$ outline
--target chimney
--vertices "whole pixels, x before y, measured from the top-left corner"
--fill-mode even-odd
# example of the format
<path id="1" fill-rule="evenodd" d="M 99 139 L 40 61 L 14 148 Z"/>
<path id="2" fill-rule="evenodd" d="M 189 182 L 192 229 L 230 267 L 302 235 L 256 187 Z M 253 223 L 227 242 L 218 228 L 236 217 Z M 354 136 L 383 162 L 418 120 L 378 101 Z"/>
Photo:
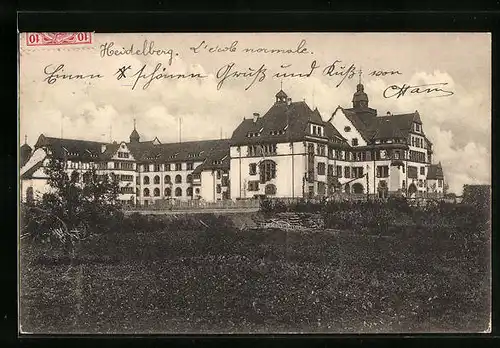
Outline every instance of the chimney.
<path id="1" fill-rule="evenodd" d="M 106 144 L 102 144 L 101 147 L 101 153 L 104 153 L 106 149 Z"/>
<path id="2" fill-rule="evenodd" d="M 259 120 L 260 114 L 258 113 L 253 113 L 253 119 L 254 123 L 257 122 L 258 118 Z"/>
<path id="3" fill-rule="evenodd" d="M 287 99 L 287 106 L 289 106 L 291 104 L 292 100 L 289 96 Z"/>

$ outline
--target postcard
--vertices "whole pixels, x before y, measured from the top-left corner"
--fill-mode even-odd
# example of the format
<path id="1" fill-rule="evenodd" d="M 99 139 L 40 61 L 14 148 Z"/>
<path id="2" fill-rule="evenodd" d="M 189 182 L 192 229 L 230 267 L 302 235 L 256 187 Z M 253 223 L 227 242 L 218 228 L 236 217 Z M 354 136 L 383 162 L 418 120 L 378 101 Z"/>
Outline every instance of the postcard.
<path id="1" fill-rule="evenodd" d="M 487 33 L 75 33 L 20 33 L 19 38 L 19 328 L 20 334 L 181 334 L 314 333 L 491 333 L 491 35 Z"/>

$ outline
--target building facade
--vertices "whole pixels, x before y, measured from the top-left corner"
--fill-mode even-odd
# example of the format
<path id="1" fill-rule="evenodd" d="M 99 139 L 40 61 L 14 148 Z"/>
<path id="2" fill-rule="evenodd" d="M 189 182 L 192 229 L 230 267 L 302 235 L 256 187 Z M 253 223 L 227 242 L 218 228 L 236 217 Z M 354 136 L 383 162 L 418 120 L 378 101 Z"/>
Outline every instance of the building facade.
<path id="1" fill-rule="evenodd" d="M 432 144 L 425 134 L 419 113 L 378 115 L 377 110 L 369 107 L 369 101 L 362 84 L 358 85 L 353 97 L 351 108 L 338 107 L 326 122 L 316 109 L 312 110 L 304 101 L 294 102 L 281 89 L 275 96 L 274 105 L 261 117 L 257 112 L 252 119 L 244 119 L 234 132 L 231 141 L 231 191 L 234 199 L 244 199 L 262 195 L 276 197 L 327 197 L 336 193 L 363 194 L 385 197 L 395 194 L 414 196 L 420 193 L 444 194 L 444 176 L 440 165 L 432 164 Z"/>
<path id="2" fill-rule="evenodd" d="M 265 114 L 254 113 L 253 117 L 243 120 L 234 131 L 230 139 L 210 140 L 162 144 L 157 138 L 151 141 L 141 141 L 135 125 L 128 142 L 110 143 L 54 138 L 41 135 L 32 150 L 26 143 L 20 149 L 21 200 L 25 200 L 38 197 L 49 189 L 44 168 L 52 156 L 64 161 L 68 175 L 76 171 L 84 181 L 84 173 L 92 168 L 118 179 L 120 190 L 119 200 L 125 205 L 152 205 L 178 200 L 183 201 L 194 200 L 215 201 L 229 199 L 238 200 L 258 197 L 315 198 L 327 197 L 337 194 L 363 194 L 381 197 L 396 194 L 414 196 L 422 192 L 444 195 L 446 186 L 441 164 L 433 164 L 432 142 L 426 137 L 419 113 L 377 115 L 377 110 L 369 107 L 369 100 L 361 82 L 352 98 L 352 107 L 346 108 L 339 106 L 326 121 L 316 109 L 312 109 L 303 101 L 293 102 L 282 89 L 277 93 L 273 104 Z"/>

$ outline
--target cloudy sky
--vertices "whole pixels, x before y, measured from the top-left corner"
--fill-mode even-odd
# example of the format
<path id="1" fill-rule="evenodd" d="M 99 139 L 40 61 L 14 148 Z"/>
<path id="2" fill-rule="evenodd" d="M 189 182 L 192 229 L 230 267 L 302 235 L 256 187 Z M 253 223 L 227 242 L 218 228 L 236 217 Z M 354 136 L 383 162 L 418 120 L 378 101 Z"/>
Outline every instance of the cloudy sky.
<path id="1" fill-rule="evenodd" d="M 452 192 L 461 193 L 462 185 L 468 183 L 490 183 L 491 143 L 491 51 L 489 34 L 460 33 L 418 34 L 370 34 L 366 33 L 306 34 L 96 34 L 92 45 L 39 47 L 26 47 L 26 37 L 21 35 L 20 72 L 20 144 L 27 135 L 30 146 L 41 135 L 103 141 L 128 140 L 135 118 L 142 141 L 157 137 L 163 142 L 179 141 L 179 120 L 182 120 L 182 141 L 228 137 L 245 116 L 249 118 L 254 112 L 265 113 L 274 101 L 274 97 L 282 82 L 284 91 L 294 100 L 305 100 L 311 108 L 317 107 L 326 121 L 338 105 L 349 107 L 359 78 L 357 74 L 351 78 L 338 75 L 326 76 L 323 70 L 336 61 L 335 73 L 346 71 L 352 65 L 363 72 L 362 79 L 372 107 L 378 110 L 379 114 L 419 112 L 423 121 L 424 131 L 434 144 L 435 160 L 442 163 Z M 447 82 L 442 88 L 453 92 L 453 96 L 437 97 L 440 93 L 406 94 L 399 98 L 384 98 L 383 91 L 390 85 L 421 85 Z M 160 79 L 152 81 L 148 88 L 142 89 L 148 78 L 141 78 L 133 90 L 132 86 L 137 77 L 131 76 L 144 66 L 143 75 L 151 74 L 158 63 L 170 73 L 196 73 L 207 77 L 200 79 Z M 166 53 L 161 55 L 101 55 L 101 45 L 114 43 L 110 50 L 135 48 L 142 50 L 145 40 Z M 61 63 L 65 67 L 56 74 L 101 74 L 101 78 L 64 80 L 60 78 L 50 85 L 43 79 Z M 225 67 L 234 62 L 231 72 L 247 72 L 251 69 L 257 70 L 264 64 L 265 78 L 260 74 L 251 87 L 246 89 L 255 77 L 228 77 L 218 89 Z M 299 45 L 303 52 L 285 53 L 245 52 L 245 48 L 289 49 L 297 52 Z M 273 78 L 276 72 L 309 74 L 313 60 L 317 66 L 309 77 Z M 381 76 L 370 76 L 371 71 L 397 71 L 401 74 Z M 208 48 L 223 48 L 232 44 L 233 51 L 209 52 Z M 118 79 L 117 69 L 129 66 L 125 78 Z"/>

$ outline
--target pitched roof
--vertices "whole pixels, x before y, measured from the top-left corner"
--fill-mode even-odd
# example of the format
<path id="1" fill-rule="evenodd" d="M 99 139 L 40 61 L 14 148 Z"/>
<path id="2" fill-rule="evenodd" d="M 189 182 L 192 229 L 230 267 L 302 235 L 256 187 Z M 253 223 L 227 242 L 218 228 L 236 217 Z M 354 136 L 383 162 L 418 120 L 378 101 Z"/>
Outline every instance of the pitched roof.
<path id="1" fill-rule="evenodd" d="M 280 89 L 280 91 L 278 91 L 278 93 L 274 96 L 279 97 L 285 97 L 286 99 L 287 95 L 284 91 Z"/>
<path id="2" fill-rule="evenodd" d="M 436 164 L 431 164 L 429 167 L 427 175 L 427 179 L 429 180 L 433 180 L 444 179 L 444 176 L 442 168 L 440 163 Z"/>
<path id="3" fill-rule="evenodd" d="M 225 146 L 222 146 L 218 148 L 213 149 L 208 155 L 204 162 L 198 166 L 194 169 L 193 174 L 198 174 L 205 170 L 220 169 L 229 170 L 230 166 L 229 145 Z"/>
<path id="4" fill-rule="evenodd" d="M 263 116 L 256 119 L 244 119 L 234 131 L 231 140 L 232 145 L 248 144 L 266 142 L 281 142 L 301 140 L 309 133 L 307 127 L 310 122 L 328 127 L 329 134 L 342 138 L 337 130 L 332 129 L 322 118 L 318 110 L 311 110 L 307 104 L 303 101 L 289 103 L 275 103 Z M 328 133 L 323 136 L 317 136 L 327 139 Z"/>
<path id="5" fill-rule="evenodd" d="M 402 138 L 406 139 L 412 128 L 413 122 L 422 123 L 418 112 L 413 113 L 379 116 L 373 118 L 366 130 L 367 135 L 372 139 Z"/>
<path id="6" fill-rule="evenodd" d="M 168 162 L 203 161 L 214 153 L 223 152 L 229 154 L 229 139 L 222 139 L 220 140 L 211 140 L 193 141 L 178 143 L 159 144 L 155 145 L 151 143 L 148 145 L 141 145 L 142 148 L 135 152 L 141 152 L 139 156 L 135 159 L 144 162 L 150 162 L 163 163 Z"/>
<path id="7" fill-rule="evenodd" d="M 35 149 L 42 147 L 48 148 L 50 150 L 51 156 L 58 158 L 64 158 L 68 160 L 94 161 L 97 159 L 102 159 L 103 154 L 102 149 L 102 145 L 110 146 L 114 145 L 109 143 L 72 139 L 66 139 L 46 137 L 41 133 L 35 145 Z"/>

